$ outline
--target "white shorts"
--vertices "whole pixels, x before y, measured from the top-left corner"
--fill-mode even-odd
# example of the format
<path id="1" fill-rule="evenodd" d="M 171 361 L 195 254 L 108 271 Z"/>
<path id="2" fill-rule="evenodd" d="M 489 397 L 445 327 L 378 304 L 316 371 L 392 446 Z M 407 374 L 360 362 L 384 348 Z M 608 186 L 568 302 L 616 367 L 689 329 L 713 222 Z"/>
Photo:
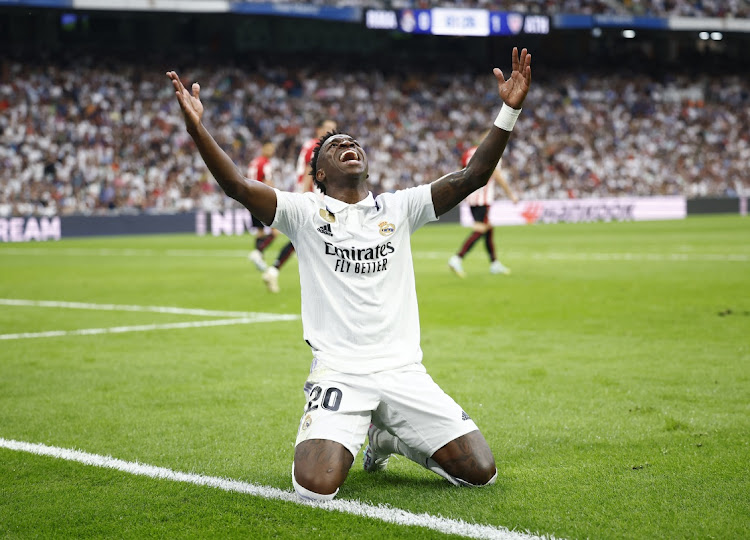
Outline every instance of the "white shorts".
<path id="1" fill-rule="evenodd" d="M 323 368 L 312 372 L 305 385 L 306 402 L 298 431 L 296 445 L 308 439 L 325 439 L 340 443 L 356 457 L 363 443 L 371 422 L 397 436 L 411 448 L 430 456 L 451 441 L 479 428 L 457 403 L 431 379 L 421 362 L 397 369 L 370 374 L 347 374 Z"/>

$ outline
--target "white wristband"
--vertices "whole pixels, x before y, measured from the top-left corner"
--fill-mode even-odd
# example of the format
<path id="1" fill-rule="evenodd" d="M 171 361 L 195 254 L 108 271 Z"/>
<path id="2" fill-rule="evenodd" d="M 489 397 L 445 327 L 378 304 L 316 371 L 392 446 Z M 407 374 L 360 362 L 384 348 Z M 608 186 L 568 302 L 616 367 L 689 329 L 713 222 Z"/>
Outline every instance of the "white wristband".
<path id="1" fill-rule="evenodd" d="M 514 109 L 504 103 L 494 122 L 495 126 L 506 131 L 511 132 L 513 129 L 517 119 L 523 109 Z"/>

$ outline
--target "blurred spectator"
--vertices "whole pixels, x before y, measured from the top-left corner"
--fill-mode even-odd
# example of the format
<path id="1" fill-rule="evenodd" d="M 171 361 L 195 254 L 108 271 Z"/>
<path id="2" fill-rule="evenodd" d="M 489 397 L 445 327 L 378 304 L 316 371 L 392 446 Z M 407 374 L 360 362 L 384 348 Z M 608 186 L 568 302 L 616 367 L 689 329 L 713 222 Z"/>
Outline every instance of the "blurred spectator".
<path id="1" fill-rule="evenodd" d="M 186 211 L 194 209 L 218 210 L 236 203 L 217 190 L 185 130 L 170 86 L 162 72 L 128 64 L 82 62 L 72 69 L 50 64 L 11 64 L 9 82 L 0 87 L 0 215 Z M 556 73 L 537 78 L 516 128 L 526 135 L 511 141 L 503 159 L 505 175 L 513 187 L 528 198 L 592 197 L 635 195 L 681 194 L 689 197 L 730 195 L 745 182 L 750 163 L 750 82 L 745 76 L 669 75 L 656 80 L 645 75 Z M 376 193 L 428 182 L 454 170 L 465 144 L 487 128 L 499 106 L 495 95 L 487 90 L 487 77 L 456 73 L 386 74 L 369 69 L 340 71 L 271 67 L 248 70 L 214 65 L 181 70 L 187 84 L 198 80 L 211 113 L 204 120 L 220 144 L 243 169 L 267 138 L 275 142 L 280 164 L 277 186 L 287 190 L 293 185 L 295 160 L 301 141 L 312 136 L 316 117 L 326 115 L 336 119 L 341 130 L 355 130 L 371 161 L 371 187 Z"/>

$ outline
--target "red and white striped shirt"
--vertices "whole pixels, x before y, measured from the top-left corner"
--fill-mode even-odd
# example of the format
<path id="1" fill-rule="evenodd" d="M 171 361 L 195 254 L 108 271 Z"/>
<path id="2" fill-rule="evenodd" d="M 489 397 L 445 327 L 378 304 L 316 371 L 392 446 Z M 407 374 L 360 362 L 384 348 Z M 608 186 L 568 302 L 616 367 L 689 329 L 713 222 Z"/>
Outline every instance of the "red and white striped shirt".
<path id="1" fill-rule="evenodd" d="M 248 167 L 247 175 L 247 179 L 259 181 L 265 183 L 272 181 L 273 171 L 272 163 L 270 158 L 264 156 L 260 156 L 253 159 Z"/>
<path id="2" fill-rule="evenodd" d="M 308 179 L 309 165 L 313 155 L 315 147 L 318 142 L 318 138 L 313 138 L 304 143 L 299 154 L 296 167 L 297 183 L 296 192 L 300 193 L 304 191 L 316 191 L 313 183 L 311 189 L 304 189 L 305 181 Z"/>

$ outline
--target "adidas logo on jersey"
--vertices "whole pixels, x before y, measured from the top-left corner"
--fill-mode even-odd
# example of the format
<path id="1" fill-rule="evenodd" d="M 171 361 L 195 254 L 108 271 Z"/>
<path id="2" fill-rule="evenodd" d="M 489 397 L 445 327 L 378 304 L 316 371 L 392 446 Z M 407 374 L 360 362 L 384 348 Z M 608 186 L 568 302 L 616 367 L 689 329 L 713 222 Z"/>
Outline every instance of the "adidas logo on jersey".
<path id="1" fill-rule="evenodd" d="M 326 224 L 318 228 L 317 231 L 321 233 L 333 237 L 330 224 L 326 223 Z"/>

